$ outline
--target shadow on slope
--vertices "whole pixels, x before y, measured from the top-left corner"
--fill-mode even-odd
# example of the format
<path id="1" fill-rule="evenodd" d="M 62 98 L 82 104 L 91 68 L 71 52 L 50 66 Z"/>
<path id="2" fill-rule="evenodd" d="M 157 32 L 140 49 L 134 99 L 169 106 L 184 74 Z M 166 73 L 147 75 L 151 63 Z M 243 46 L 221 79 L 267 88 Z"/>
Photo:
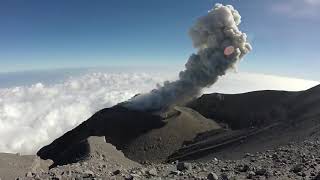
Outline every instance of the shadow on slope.
<path id="1" fill-rule="evenodd" d="M 241 129 L 251 127 L 261 127 L 267 124 L 286 118 L 286 111 L 285 102 L 290 98 L 295 96 L 299 92 L 273 91 L 257 91 L 253 92 L 239 94 L 220 94 L 216 93 L 212 94 L 206 94 L 195 100 L 187 104 L 187 106 L 197 111 L 204 116 L 208 118 L 214 119 L 221 123 L 225 123 L 233 129 Z"/>

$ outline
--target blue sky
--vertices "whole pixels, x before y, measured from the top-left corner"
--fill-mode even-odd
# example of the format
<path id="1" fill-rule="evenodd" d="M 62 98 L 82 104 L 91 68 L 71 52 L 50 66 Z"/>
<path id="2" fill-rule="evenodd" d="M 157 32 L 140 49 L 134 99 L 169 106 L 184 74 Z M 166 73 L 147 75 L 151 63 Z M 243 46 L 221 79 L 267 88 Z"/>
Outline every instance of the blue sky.
<path id="1" fill-rule="evenodd" d="M 0 0 L 0 72 L 40 69 L 69 68 L 107 66 L 148 66 L 152 65 L 171 66 L 183 66 L 190 54 L 195 51 L 188 35 L 188 30 L 194 22 L 196 18 L 204 14 L 217 2 L 234 5 L 240 12 L 243 21 L 241 27 L 243 31 L 247 32 L 254 49 L 240 65 L 240 70 L 244 71 L 288 76 L 319 80 L 320 73 L 318 69 L 320 65 L 319 56 L 320 6 L 319 0 L 228 0 L 221 1 L 207 0 L 121 0 Z"/>

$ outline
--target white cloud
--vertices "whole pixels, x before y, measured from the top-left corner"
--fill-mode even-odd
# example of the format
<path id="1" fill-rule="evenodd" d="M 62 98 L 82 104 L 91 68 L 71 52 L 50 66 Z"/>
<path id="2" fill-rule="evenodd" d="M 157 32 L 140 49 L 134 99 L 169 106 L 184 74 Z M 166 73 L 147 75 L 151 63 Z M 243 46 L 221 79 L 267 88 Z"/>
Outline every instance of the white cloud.
<path id="1" fill-rule="evenodd" d="M 272 9 L 274 12 L 284 14 L 290 17 L 301 18 L 312 18 L 317 17 L 319 16 L 320 4 L 320 0 L 280 0 L 278 1 L 272 5 Z"/>
<path id="2" fill-rule="evenodd" d="M 60 84 L 50 85 L 49 86 L 39 83 L 26 87 L 20 87 L 0 89 L 0 152 L 10 152 L 33 153 L 39 148 L 77 125 L 91 116 L 96 111 L 105 107 L 109 107 L 117 103 L 128 99 L 137 93 L 146 92 L 156 85 L 157 82 L 162 82 L 166 76 L 153 75 L 140 73 L 139 74 L 133 73 L 129 74 L 123 73 L 105 74 L 107 73 L 92 73 L 76 78 L 72 78 Z"/>
<path id="3" fill-rule="evenodd" d="M 50 85 L 39 83 L 29 86 L 0 89 L 0 152 L 7 152 L 34 153 L 41 147 L 49 143 L 56 138 L 79 124 L 88 118 L 95 112 L 103 108 L 112 106 L 129 98 L 138 93 L 146 92 L 155 87 L 157 83 L 162 83 L 164 80 L 176 78 L 174 74 L 166 73 L 159 74 L 151 73 L 91 73 L 75 78 L 71 78 L 62 83 Z M 239 74 L 232 74 L 225 77 L 221 78 L 219 82 L 211 88 L 207 89 L 206 92 L 212 92 L 216 91 L 230 93 L 242 92 L 265 89 L 276 89 L 299 90 L 305 89 L 317 84 L 317 82 L 285 78 L 281 78 L 274 76 L 241 73 Z"/>
<path id="4" fill-rule="evenodd" d="M 205 93 L 210 93 L 215 92 L 231 94 L 247 92 L 259 90 L 278 90 L 297 91 L 304 90 L 319 84 L 319 82 L 301 79 L 284 77 L 279 76 L 269 75 L 251 73 L 247 73 L 241 72 L 243 73 L 231 73 L 225 76 L 221 77 L 217 83 L 213 86 L 204 90 Z"/>

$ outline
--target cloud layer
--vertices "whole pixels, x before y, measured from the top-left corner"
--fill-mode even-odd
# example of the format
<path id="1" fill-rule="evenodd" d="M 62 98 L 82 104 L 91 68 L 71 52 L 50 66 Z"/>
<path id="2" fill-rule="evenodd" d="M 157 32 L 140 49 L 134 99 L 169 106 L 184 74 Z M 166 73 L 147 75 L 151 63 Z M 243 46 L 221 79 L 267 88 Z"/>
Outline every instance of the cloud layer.
<path id="1" fill-rule="evenodd" d="M 111 106 L 128 99 L 138 93 L 145 93 L 156 87 L 157 83 L 161 84 L 165 80 L 174 80 L 178 77 L 165 73 L 161 74 L 149 73 L 89 73 L 75 78 L 70 78 L 61 83 L 51 85 L 47 85 L 43 83 L 37 83 L 29 86 L 0 89 L 0 152 L 9 152 L 14 153 L 19 152 L 25 154 L 35 153 L 40 148 L 79 124 L 88 118 L 95 112 L 103 108 Z M 308 88 L 317 84 L 317 82 L 254 74 L 240 73 L 239 75 L 231 74 L 224 77 L 214 87 L 206 89 L 205 92 L 217 92 L 236 93 L 264 89 L 276 89 L 299 90 Z"/>
<path id="2" fill-rule="evenodd" d="M 117 74 L 92 73 L 76 78 L 71 78 L 63 83 L 49 86 L 39 83 L 26 87 L 18 87 L 6 89 L 0 89 L 0 152 L 10 152 L 33 153 L 39 148 L 77 125 L 86 119 L 96 111 L 102 108 L 111 106 L 117 103 L 128 99 L 137 93 L 144 92 L 155 86 L 156 83 L 163 81 L 158 75 L 142 74 L 144 73 L 135 74 L 115 73 Z"/>

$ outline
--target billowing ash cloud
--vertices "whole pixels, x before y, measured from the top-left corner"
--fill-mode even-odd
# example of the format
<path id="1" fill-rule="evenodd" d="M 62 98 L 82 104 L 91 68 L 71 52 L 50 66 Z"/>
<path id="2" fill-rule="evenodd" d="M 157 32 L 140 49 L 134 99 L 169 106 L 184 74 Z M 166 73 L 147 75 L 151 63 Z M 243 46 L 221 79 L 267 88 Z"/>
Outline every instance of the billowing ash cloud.
<path id="1" fill-rule="evenodd" d="M 165 82 L 163 86 L 157 88 L 146 94 L 138 95 L 127 102 L 124 106 L 132 109 L 143 110 L 157 110 L 169 107 L 170 105 L 186 101 L 193 97 L 197 96 L 203 88 L 210 86 L 216 82 L 219 76 L 225 75 L 227 70 L 233 68 L 240 59 L 251 50 L 251 45 L 248 43 L 246 34 L 241 32 L 238 28 L 241 21 L 241 17 L 237 10 L 236 10 L 230 5 L 225 6 L 221 4 L 216 4 L 213 9 L 209 11 L 207 15 L 199 18 L 194 26 L 190 30 L 190 35 L 193 41 L 194 47 L 198 49 L 197 53 L 191 55 L 185 66 L 185 70 L 180 72 L 178 81 Z"/>

